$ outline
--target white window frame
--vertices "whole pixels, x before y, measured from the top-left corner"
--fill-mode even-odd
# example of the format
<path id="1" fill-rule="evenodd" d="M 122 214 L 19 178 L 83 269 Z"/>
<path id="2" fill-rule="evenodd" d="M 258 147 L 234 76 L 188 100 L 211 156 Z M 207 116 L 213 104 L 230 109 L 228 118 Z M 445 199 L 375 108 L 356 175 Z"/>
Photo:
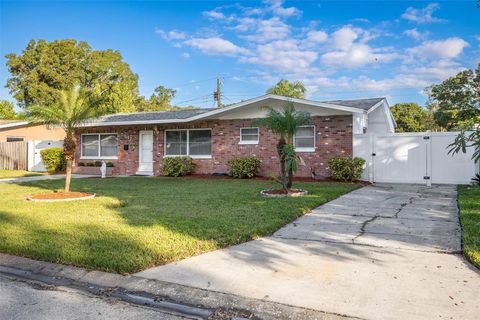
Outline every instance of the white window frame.
<path id="1" fill-rule="evenodd" d="M 194 129 L 165 129 L 164 132 L 164 157 L 185 157 L 187 156 L 192 158 L 193 159 L 211 159 L 213 155 L 190 155 L 190 149 L 189 132 L 192 131 L 205 130 L 203 131 L 209 130 L 211 134 L 211 153 L 213 153 L 213 142 L 212 129 L 210 128 L 196 128 Z M 183 155 L 168 155 L 166 154 L 167 150 L 167 143 L 166 139 L 167 135 L 166 133 L 170 131 L 170 132 L 175 131 L 186 131 L 187 133 L 187 154 Z"/>
<path id="2" fill-rule="evenodd" d="M 83 160 L 99 160 L 103 159 L 110 160 L 114 160 L 118 159 L 118 134 L 116 133 L 88 133 L 84 134 L 81 134 L 81 138 L 80 145 L 81 156 L 80 159 Z M 101 150 L 100 141 L 100 135 L 115 135 L 117 138 L 117 156 L 101 156 L 100 154 Z M 94 136 L 92 135 L 96 135 L 98 140 L 98 151 L 97 156 L 84 156 L 83 153 L 83 136 Z"/>
<path id="3" fill-rule="evenodd" d="M 259 142 L 260 132 L 259 127 L 244 127 L 240 128 L 240 140 L 239 144 L 259 144 Z M 242 138 L 242 130 L 244 130 L 245 129 L 256 129 L 257 131 L 257 140 L 249 140 L 243 141 Z"/>
<path id="4" fill-rule="evenodd" d="M 315 125 L 305 125 L 303 126 L 299 126 L 299 128 L 313 128 L 313 147 L 306 148 L 304 147 L 296 147 L 295 145 L 295 151 L 298 152 L 315 152 L 316 148 L 316 129 Z M 294 139 L 294 144 L 296 144 L 296 134 L 295 132 Z"/>

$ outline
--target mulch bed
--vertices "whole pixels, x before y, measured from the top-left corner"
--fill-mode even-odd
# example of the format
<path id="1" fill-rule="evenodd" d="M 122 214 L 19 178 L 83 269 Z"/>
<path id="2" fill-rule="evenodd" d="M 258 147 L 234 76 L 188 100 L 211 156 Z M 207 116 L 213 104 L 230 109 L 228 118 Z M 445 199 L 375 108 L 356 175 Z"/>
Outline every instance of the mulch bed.
<path id="1" fill-rule="evenodd" d="M 292 197 L 303 196 L 309 193 L 305 190 L 301 189 L 288 189 L 287 191 L 283 189 L 272 189 L 270 190 L 262 190 L 259 194 L 263 197 L 274 197 L 272 198 L 281 197 Z"/>
<path id="2" fill-rule="evenodd" d="M 95 195 L 95 194 L 80 192 L 56 192 L 52 193 L 48 193 L 40 194 L 33 195 L 28 197 L 27 200 L 34 201 L 42 201 L 49 202 L 60 201 L 83 200 L 90 199 L 96 196 Z"/>

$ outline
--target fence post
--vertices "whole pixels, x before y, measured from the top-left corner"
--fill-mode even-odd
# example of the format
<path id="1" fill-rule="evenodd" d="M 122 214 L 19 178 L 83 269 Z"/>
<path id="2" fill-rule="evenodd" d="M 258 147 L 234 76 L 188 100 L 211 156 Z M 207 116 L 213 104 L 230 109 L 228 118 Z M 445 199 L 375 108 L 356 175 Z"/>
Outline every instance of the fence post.
<path id="1" fill-rule="evenodd" d="M 431 143 L 432 145 L 432 140 L 430 136 L 425 136 L 424 135 L 423 140 L 425 142 L 426 154 L 426 174 L 424 178 L 427 186 L 431 186 L 432 182 L 432 148 Z"/>

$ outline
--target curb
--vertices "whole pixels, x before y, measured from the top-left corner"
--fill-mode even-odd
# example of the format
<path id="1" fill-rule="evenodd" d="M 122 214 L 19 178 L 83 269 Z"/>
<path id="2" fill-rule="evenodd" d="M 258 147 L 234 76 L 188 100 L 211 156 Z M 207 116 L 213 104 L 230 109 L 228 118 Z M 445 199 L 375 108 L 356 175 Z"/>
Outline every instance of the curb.
<path id="1" fill-rule="evenodd" d="M 350 317 L 268 301 L 196 288 L 163 281 L 148 279 L 132 275 L 122 275 L 93 270 L 89 270 L 77 267 L 63 265 L 0 253 L 0 272 L 21 275 L 47 283 L 68 286 L 64 283 L 75 283 L 75 287 L 83 287 L 92 290 L 92 287 L 98 287 L 99 292 L 118 289 L 124 290 L 126 294 L 133 293 L 144 293 L 149 296 L 153 295 L 156 300 L 165 301 L 199 308 L 250 311 L 255 315 L 253 319 L 274 320 L 284 319 L 293 320 L 336 320 L 359 319 L 354 317 Z"/>

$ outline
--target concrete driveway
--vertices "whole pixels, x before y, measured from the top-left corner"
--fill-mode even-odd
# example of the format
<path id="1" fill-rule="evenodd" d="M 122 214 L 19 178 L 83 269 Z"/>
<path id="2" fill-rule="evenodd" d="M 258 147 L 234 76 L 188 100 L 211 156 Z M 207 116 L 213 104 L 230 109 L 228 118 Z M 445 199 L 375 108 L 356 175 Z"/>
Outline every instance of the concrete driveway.
<path id="1" fill-rule="evenodd" d="M 187 259 L 179 262 L 147 270 L 136 274 L 140 276 L 212 290 L 247 296 L 339 314 L 370 319 L 477 319 L 480 312 L 480 273 L 460 256 L 461 244 L 455 186 L 382 185 L 364 187 L 317 208 L 310 213 L 279 230 L 272 236 Z"/>

